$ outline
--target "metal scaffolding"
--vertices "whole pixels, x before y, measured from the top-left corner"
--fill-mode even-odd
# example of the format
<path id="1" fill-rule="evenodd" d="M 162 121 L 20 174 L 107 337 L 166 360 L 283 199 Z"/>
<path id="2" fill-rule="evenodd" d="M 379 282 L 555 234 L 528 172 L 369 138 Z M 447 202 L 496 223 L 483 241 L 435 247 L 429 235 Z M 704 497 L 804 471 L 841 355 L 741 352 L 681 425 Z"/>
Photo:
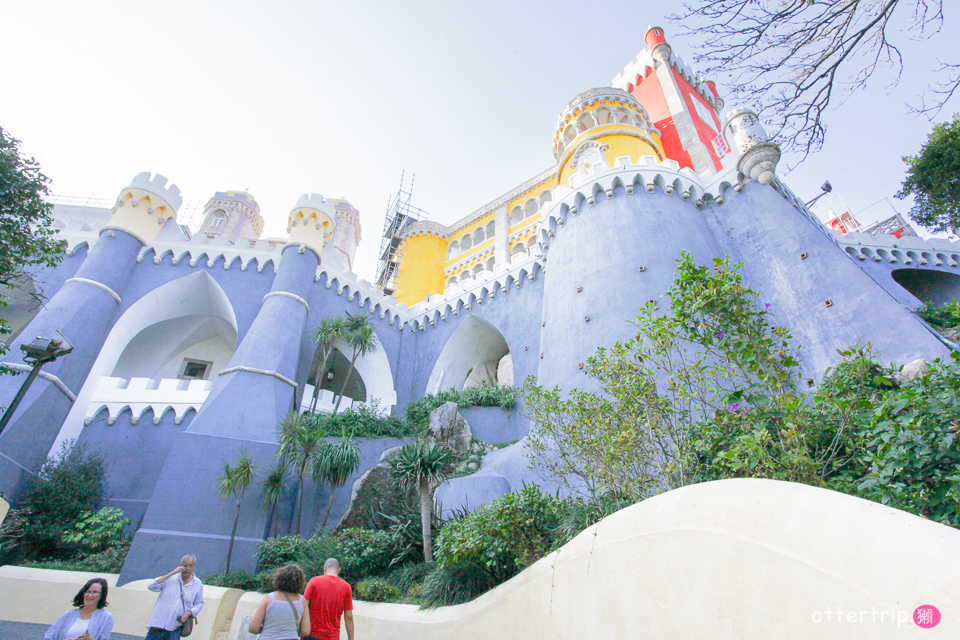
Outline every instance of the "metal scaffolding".
<path id="1" fill-rule="evenodd" d="M 403 233 L 409 223 L 428 217 L 426 212 L 410 204 L 414 179 L 411 179 L 409 190 L 404 190 L 404 177 L 402 173 L 400 187 L 397 193 L 388 203 L 381 243 L 376 279 L 377 286 L 387 295 L 393 295 L 396 290 L 396 283 L 401 255 L 400 247 Z"/>

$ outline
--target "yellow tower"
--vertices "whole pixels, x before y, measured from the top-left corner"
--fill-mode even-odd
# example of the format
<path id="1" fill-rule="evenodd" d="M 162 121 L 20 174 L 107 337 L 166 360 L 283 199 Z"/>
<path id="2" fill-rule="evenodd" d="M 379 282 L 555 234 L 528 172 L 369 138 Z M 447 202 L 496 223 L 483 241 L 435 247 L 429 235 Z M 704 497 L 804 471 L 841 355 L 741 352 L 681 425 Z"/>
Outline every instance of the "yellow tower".
<path id="1" fill-rule="evenodd" d="M 333 235 L 335 214 L 334 203 L 325 199 L 321 194 L 304 194 L 298 200 L 288 217 L 288 244 L 300 244 L 312 250 L 316 255 L 319 263 L 323 247 Z"/>
<path id="2" fill-rule="evenodd" d="M 137 175 L 130 184 L 122 190 L 112 211 L 112 216 L 104 230 L 114 229 L 123 231 L 136 238 L 145 245 L 155 240 L 160 230 L 168 220 L 175 219 L 182 200 L 179 188 L 160 174 L 152 175 L 147 171 Z"/>
<path id="3" fill-rule="evenodd" d="M 554 136 L 554 155 L 557 161 L 557 185 L 570 186 L 570 179 L 575 174 L 589 175 L 593 170 L 613 167 L 618 157 L 629 157 L 632 163 L 636 163 L 641 156 L 652 156 L 662 161 L 665 156 L 659 133 L 638 101 L 625 91 L 609 87 L 588 90 L 580 94 L 567 104 L 560 114 Z"/>

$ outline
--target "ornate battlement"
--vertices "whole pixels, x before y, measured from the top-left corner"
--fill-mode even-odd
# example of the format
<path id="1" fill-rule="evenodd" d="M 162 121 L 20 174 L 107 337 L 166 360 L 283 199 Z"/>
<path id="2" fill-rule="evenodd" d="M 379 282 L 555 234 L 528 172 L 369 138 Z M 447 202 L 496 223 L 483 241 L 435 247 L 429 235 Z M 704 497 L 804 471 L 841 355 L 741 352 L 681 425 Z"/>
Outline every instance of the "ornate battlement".
<path id="1" fill-rule="evenodd" d="M 149 172 L 141 172 L 135 177 L 127 187 L 127 189 L 139 189 L 155 195 L 163 200 L 176 212 L 182 204 L 183 199 L 181 195 L 179 187 L 172 183 L 164 176 L 160 174 L 152 174 Z"/>

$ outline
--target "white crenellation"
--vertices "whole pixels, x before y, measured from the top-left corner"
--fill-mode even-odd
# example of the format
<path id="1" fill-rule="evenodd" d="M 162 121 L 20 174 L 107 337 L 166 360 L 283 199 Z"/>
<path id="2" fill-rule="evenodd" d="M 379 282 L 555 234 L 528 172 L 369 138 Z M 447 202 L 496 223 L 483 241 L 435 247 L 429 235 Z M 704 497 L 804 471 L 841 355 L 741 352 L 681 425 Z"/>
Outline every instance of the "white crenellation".
<path id="1" fill-rule="evenodd" d="M 164 176 L 160 174 L 152 174 L 149 172 L 141 172 L 135 177 L 127 187 L 127 189 L 139 189 L 157 196 L 170 205 L 175 213 L 181 205 L 183 200 L 179 188 Z"/>

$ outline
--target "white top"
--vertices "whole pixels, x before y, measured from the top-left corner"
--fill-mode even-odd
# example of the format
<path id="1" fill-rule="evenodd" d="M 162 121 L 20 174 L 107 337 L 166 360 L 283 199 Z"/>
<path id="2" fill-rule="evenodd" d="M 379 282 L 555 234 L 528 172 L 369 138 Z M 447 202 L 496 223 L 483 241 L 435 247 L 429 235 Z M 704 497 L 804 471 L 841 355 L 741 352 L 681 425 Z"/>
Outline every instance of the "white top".
<path id="1" fill-rule="evenodd" d="M 90 619 L 82 619 L 78 617 L 67 631 L 66 636 L 68 638 L 76 638 L 85 632 L 86 632 L 89 626 Z"/>
<path id="2" fill-rule="evenodd" d="M 291 598 L 292 603 L 297 612 L 296 619 L 290 605 L 283 597 L 277 598 L 274 592 L 270 594 L 271 601 L 266 610 L 264 619 L 263 630 L 259 637 L 260 640 L 297 640 L 301 637 L 298 630 L 299 622 L 303 615 L 303 597 L 299 596 L 295 599 Z"/>
<path id="3" fill-rule="evenodd" d="M 151 591 L 160 592 L 147 626 L 160 628 L 170 631 L 174 630 L 181 626 L 179 618 L 185 611 L 184 605 L 192 612 L 194 616 L 198 616 L 204 605 L 203 594 L 203 587 L 201 581 L 195 576 L 185 585 L 180 573 L 159 584 L 159 576 L 146 587 Z M 183 604 L 181 600 L 181 586 L 183 593 Z"/>

